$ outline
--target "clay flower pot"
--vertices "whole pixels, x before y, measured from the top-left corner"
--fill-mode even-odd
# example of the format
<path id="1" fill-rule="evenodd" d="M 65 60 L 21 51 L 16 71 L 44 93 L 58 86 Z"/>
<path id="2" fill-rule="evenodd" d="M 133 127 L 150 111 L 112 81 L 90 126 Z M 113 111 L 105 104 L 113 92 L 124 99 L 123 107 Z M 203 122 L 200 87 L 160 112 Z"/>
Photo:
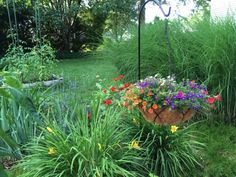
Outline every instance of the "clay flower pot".
<path id="1" fill-rule="evenodd" d="M 153 111 L 153 113 L 149 113 L 149 112 L 140 108 L 141 109 L 139 109 L 144 118 L 149 122 L 150 122 L 161 125 L 176 125 L 182 122 L 189 120 L 193 117 L 194 113 L 194 110 L 190 109 L 188 109 L 185 111 L 181 112 L 178 110 L 172 110 L 168 107 L 162 107 L 164 108 L 160 108 Z"/>

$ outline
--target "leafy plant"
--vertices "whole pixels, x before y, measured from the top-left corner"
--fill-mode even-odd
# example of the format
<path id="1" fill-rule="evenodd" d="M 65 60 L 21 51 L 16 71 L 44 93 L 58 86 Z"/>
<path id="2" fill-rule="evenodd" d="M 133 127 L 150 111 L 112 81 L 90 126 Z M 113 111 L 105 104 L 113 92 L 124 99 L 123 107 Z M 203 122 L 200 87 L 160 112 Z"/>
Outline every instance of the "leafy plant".
<path id="1" fill-rule="evenodd" d="M 0 130 L 0 139 L 1 137 L 0 144 L 1 144 L 0 151 L 1 156 L 12 156 L 15 158 L 20 158 L 22 154 L 21 146 L 27 143 L 36 133 L 36 124 L 41 124 L 41 118 L 36 109 L 30 98 L 23 92 L 21 83 L 18 81 L 17 76 L 12 73 L 6 72 L 0 72 L 0 103 L 1 105 L 0 109 L 1 113 Z"/>
<path id="2" fill-rule="evenodd" d="M 140 146 L 147 151 L 143 155 L 143 157 L 149 159 L 146 162 L 146 166 L 150 173 L 162 177 L 181 176 L 188 176 L 192 174 L 192 170 L 200 167 L 199 154 L 200 150 L 204 149 L 204 144 L 199 141 L 199 137 L 200 133 L 196 131 L 192 130 L 191 126 L 181 127 L 166 125 L 167 126 L 150 123 L 145 120 L 137 114 L 130 115 L 126 118 L 127 127 L 132 127 L 130 132 L 139 142 Z"/>
<path id="3" fill-rule="evenodd" d="M 139 162 L 141 160 L 139 156 L 140 151 L 136 149 L 130 148 L 127 142 L 126 135 L 130 129 L 128 129 L 121 131 L 120 122 L 121 124 L 120 113 L 116 111 L 108 111 L 101 114 L 99 106 L 100 105 L 92 105 L 92 111 L 89 115 L 77 110 L 73 111 L 77 116 L 75 121 L 73 114 L 67 114 L 65 123 L 62 128 L 62 124 L 52 123 L 48 124 L 47 127 L 43 127 L 43 131 L 42 135 L 29 144 L 26 149 L 30 155 L 27 155 L 19 166 L 24 169 L 22 176 L 65 176 L 69 177 L 82 176 L 139 176 L 144 170 Z"/>
<path id="4" fill-rule="evenodd" d="M 25 82 L 43 80 L 50 79 L 52 76 L 52 71 L 55 66 L 55 55 L 53 50 L 50 45 L 46 44 L 43 45 L 39 47 L 37 47 L 32 48 L 29 52 L 25 52 L 26 49 L 25 49 L 21 46 L 16 47 L 12 46 L 10 46 L 5 56 L 2 60 L 6 65 L 6 69 L 9 71 L 15 72 L 15 71 L 20 73 L 20 77 L 21 81 Z"/>

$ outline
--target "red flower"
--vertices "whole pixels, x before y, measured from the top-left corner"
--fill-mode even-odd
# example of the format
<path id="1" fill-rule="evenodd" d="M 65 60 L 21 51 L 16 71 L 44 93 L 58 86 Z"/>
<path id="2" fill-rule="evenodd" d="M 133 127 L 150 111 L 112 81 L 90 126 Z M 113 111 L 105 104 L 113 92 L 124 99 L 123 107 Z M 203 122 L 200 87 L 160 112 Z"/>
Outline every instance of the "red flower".
<path id="1" fill-rule="evenodd" d="M 124 88 L 127 88 L 131 85 L 129 83 L 125 83 L 124 86 Z"/>
<path id="2" fill-rule="evenodd" d="M 130 106 L 129 105 L 128 101 L 124 101 L 123 105 L 126 107 Z"/>
<path id="3" fill-rule="evenodd" d="M 113 85 L 110 89 L 110 90 L 114 92 L 116 89 Z"/>
<path id="4" fill-rule="evenodd" d="M 111 105 L 112 104 L 112 100 L 110 99 L 108 99 L 104 101 L 104 104 L 107 105 Z"/>
<path id="5" fill-rule="evenodd" d="M 152 96 L 154 94 L 152 92 L 148 92 L 148 96 Z"/>
<path id="6" fill-rule="evenodd" d="M 142 89 L 140 89 L 140 94 L 144 93 L 144 90 Z"/>
<path id="7" fill-rule="evenodd" d="M 107 93 L 107 90 L 105 89 L 102 91 L 105 93 Z"/>
<path id="8" fill-rule="evenodd" d="M 122 75 L 118 76 L 119 77 L 112 79 L 115 81 L 117 81 L 124 78 L 124 77 L 125 76 Z"/>
<path id="9" fill-rule="evenodd" d="M 217 95 L 213 98 L 215 98 L 215 100 L 220 101 L 221 99 L 221 95 Z"/>
<path id="10" fill-rule="evenodd" d="M 122 87 L 117 89 L 120 91 L 124 90 L 124 88 Z"/>
<path id="11" fill-rule="evenodd" d="M 148 109 L 148 112 L 152 114 L 153 113 L 153 109 L 149 108 L 151 109 Z"/>
<path id="12" fill-rule="evenodd" d="M 214 103 L 215 99 L 212 97 L 211 97 L 207 99 L 207 102 L 211 104 Z"/>
<path id="13" fill-rule="evenodd" d="M 125 76 L 121 75 L 117 77 L 120 79 L 123 79 L 124 77 Z"/>
<path id="14" fill-rule="evenodd" d="M 87 112 L 87 118 L 90 119 L 91 115 L 91 113 L 89 112 Z"/>

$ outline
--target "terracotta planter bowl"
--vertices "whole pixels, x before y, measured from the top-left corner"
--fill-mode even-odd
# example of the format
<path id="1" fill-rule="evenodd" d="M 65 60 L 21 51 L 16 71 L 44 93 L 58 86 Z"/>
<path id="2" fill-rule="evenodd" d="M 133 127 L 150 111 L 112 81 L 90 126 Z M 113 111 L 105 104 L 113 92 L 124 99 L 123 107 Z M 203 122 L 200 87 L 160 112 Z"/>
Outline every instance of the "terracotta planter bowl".
<path id="1" fill-rule="evenodd" d="M 189 120 L 193 117 L 194 113 L 194 110 L 190 109 L 188 109 L 185 111 L 181 112 L 177 110 L 170 110 L 170 108 L 169 107 L 165 107 L 163 108 L 155 109 L 153 113 L 149 113 L 149 112 L 144 110 L 140 108 L 140 111 L 144 118 L 149 122 L 150 122 L 161 125 L 176 125 L 182 122 Z"/>

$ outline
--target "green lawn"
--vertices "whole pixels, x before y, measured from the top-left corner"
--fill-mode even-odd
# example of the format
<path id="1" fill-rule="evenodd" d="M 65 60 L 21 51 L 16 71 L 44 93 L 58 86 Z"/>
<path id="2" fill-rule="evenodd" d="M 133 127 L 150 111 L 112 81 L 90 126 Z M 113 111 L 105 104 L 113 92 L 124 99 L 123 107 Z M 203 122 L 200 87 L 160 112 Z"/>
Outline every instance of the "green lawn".
<path id="1" fill-rule="evenodd" d="M 201 176 L 208 177 L 235 177 L 236 175 L 236 126 L 226 125 L 223 123 L 216 122 L 216 120 L 207 120 L 207 121 L 200 124 L 196 127 L 196 130 L 203 133 L 203 137 L 202 141 L 207 145 L 201 155 L 203 160 L 202 162 L 203 164 L 203 169 L 200 169 L 199 174 L 197 177 Z"/>
<path id="2" fill-rule="evenodd" d="M 73 59 L 63 60 L 59 61 L 58 66 L 59 67 L 55 69 L 55 73 L 59 75 L 63 75 L 65 79 L 65 85 L 70 86 L 72 84 L 76 85 L 78 94 L 82 100 L 87 99 L 85 100 L 90 100 L 92 94 L 96 89 L 96 83 L 101 81 L 101 79 L 104 84 L 107 84 L 111 82 L 113 78 L 118 76 L 117 68 L 113 65 L 111 61 L 103 59 L 100 59 L 95 56 L 91 55 L 80 59 Z"/>

